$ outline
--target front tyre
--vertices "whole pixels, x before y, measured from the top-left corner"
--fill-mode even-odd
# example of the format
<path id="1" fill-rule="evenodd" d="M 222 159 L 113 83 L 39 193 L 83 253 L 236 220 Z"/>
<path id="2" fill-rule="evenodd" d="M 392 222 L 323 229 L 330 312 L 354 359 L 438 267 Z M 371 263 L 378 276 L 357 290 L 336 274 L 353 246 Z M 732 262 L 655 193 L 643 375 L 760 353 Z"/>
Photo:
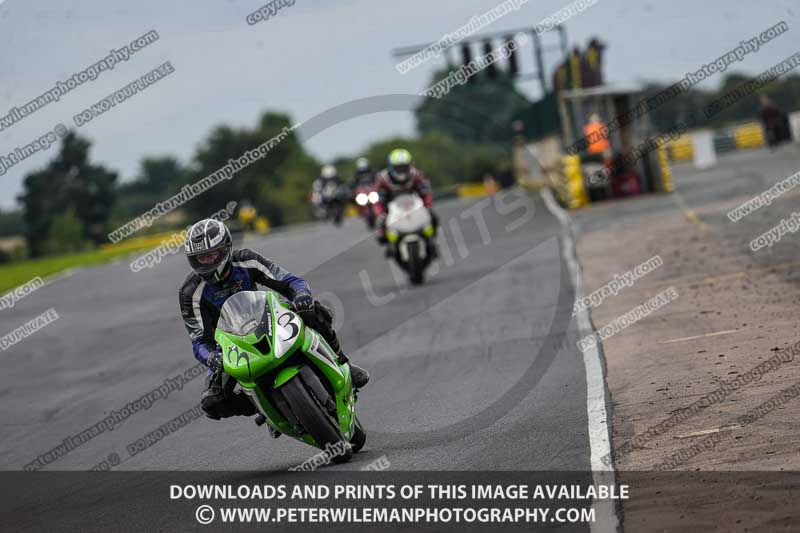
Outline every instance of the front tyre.
<path id="1" fill-rule="evenodd" d="M 413 242 L 408 244 L 408 273 L 410 282 L 414 285 L 421 285 L 424 281 L 424 268 L 425 268 L 423 260 L 420 256 L 419 243 Z"/>
<path id="2" fill-rule="evenodd" d="M 343 220 L 344 212 L 344 205 L 339 201 L 335 207 L 333 220 L 334 224 L 338 226 L 342 224 Z"/>
<path id="3" fill-rule="evenodd" d="M 308 434 L 312 436 L 320 449 L 325 450 L 328 445 L 333 446 L 340 442 L 345 442 L 345 453 L 331 458 L 334 463 L 343 463 L 352 459 L 353 449 L 351 445 L 347 443 L 341 433 L 317 399 L 307 390 L 299 376 L 296 376 L 282 386 L 280 390 L 294 415 Z"/>
<path id="4" fill-rule="evenodd" d="M 409 273 L 409 278 L 410 282 L 414 285 L 421 285 L 425 282 L 424 275 L 424 269 L 417 267 Z"/>

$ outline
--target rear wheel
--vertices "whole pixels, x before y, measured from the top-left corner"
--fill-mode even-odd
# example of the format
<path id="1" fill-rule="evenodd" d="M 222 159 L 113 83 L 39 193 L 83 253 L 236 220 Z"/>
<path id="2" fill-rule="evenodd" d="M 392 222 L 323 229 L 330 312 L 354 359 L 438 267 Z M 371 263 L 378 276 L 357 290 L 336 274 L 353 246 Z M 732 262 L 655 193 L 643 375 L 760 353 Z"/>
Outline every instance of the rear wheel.
<path id="1" fill-rule="evenodd" d="M 307 433 L 311 435 L 320 448 L 324 450 L 329 446 L 334 446 L 338 447 L 337 443 L 344 442 L 346 453 L 332 456 L 332 461 L 336 463 L 343 463 L 349 461 L 354 453 L 351 445 L 347 443 L 338 428 L 331 419 L 320 403 L 306 388 L 299 376 L 296 376 L 280 388 L 292 412 Z"/>
<path id="2" fill-rule="evenodd" d="M 366 433 L 357 416 L 356 415 L 354 425 L 354 431 L 353 436 L 350 441 L 354 453 L 359 452 L 363 447 L 366 441 Z"/>

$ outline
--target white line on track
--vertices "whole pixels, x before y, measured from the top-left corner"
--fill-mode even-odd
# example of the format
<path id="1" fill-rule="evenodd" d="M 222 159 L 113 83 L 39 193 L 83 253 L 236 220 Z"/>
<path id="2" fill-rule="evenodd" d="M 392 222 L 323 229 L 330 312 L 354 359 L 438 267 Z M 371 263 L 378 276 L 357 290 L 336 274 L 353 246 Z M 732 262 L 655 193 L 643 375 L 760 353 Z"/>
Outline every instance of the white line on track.
<path id="1" fill-rule="evenodd" d="M 598 348 L 594 346 L 583 351 L 583 356 L 587 386 L 587 407 L 588 433 L 590 448 L 590 463 L 595 485 L 608 485 L 614 483 L 614 468 L 611 460 L 607 466 L 601 458 L 611 456 L 608 413 L 606 407 L 605 382 L 601 357 Z M 571 221 L 565 210 L 556 202 L 550 189 L 543 189 L 541 195 L 547 208 L 559 221 L 562 227 L 562 252 L 574 284 L 576 302 L 582 298 L 582 281 L 580 267 L 576 257 L 575 246 L 570 227 Z M 592 507 L 596 512 L 596 521 L 591 524 L 591 532 L 596 533 L 615 532 L 619 530 L 619 522 L 613 500 L 600 500 L 594 502 Z M 580 310 L 576 315 L 580 339 L 594 332 L 587 310 Z"/>

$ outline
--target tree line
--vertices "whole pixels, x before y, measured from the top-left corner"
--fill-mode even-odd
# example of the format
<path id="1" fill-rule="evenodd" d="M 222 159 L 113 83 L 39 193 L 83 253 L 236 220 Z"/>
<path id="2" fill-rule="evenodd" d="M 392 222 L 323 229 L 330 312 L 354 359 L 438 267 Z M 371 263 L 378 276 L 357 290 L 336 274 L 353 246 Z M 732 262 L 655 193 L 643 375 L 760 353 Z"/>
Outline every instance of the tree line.
<path id="1" fill-rule="evenodd" d="M 141 160 L 135 177 L 123 180 L 117 171 L 91 162 L 91 141 L 71 131 L 63 138 L 57 154 L 42 168 L 27 174 L 23 180 L 23 191 L 17 198 L 21 210 L 0 214 L 0 236 L 24 235 L 27 250 L 18 256 L 36 257 L 80 251 L 108 242 L 107 234 L 178 192 L 183 186 L 192 184 L 222 167 L 230 160 L 267 141 L 292 124 L 292 118 L 286 113 L 267 111 L 262 113 L 252 127 L 216 126 L 202 139 L 191 158 L 185 162 L 172 155 L 147 156 Z M 484 174 L 506 171 L 510 168 L 510 122 L 512 113 L 528 103 L 506 80 L 480 87 L 480 98 L 475 97 L 476 87 L 458 88 L 438 101 L 423 101 L 415 111 L 418 132 L 412 136 L 399 136 L 375 141 L 360 153 L 337 157 L 334 162 L 345 179 L 352 174 L 355 158 L 362 155 L 368 158 L 374 170 L 381 169 L 390 150 L 400 146 L 408 148 L 437 189 L 461 182 L 481 180 Z M 310 219 L 308 200 L 310 188 L 323 162 L 307 152 L 293 131 L 264 158 L 240 170 L 233 179 L 221 183 L 186 203 L 175 216 L 165 216 L 148 231 L 160 231 L 215 212 L 232 200 L 250 204 L 275 227 Z M 498 114 L 498 102 L 514 102 Z"/>
<path id="2" fill-rule="evenodd" d="M 218 170 L 230 160 L 272 138 L 295 122 L 285 112 L 264 111 L 252 127 L 237 128 L 226 125 L 215 126 L 203 139 L 190 159 L 184 162 L 171 155 L 146 156 L 141 160 L 136 176 L 122 181 L 117 171 L 91 162 L 91 142 L 72 131 L 63 138 L 58 154 L 42 168 L 24 176 L 22 193 L 17 197 L 21 209 L 0 214 L 0 236 L 24 235 L 26 244 L 25 251 L 15 255 L 34 257 L 85 250 L 106 242 L 108 233 L 189 185 Z M 374 169 L 382 168 L 389 150 L 400 146 L 408 148 L 437 189 L 458 183 L 479 181 L 487 174 L 496 175 L 510 170 L 511 123 L 533 105 L 515 86 L 509 74 L 494 78 L 454 87 L 441 98 L 425 98 L 414 111 L 417 134 L 376 140 L 360 153 L 340 156 L 333 161 L 345 179 L 352 173 L 356 156 L 366 156 Z M 308 192 L 323 163 L 307 151 L 293 132 L 266 157 L 238 172 L 235 177 L 192 199 L 180 210 L 182 217 L 165 217 L 150 231 L 160 231 L 214 213 L 231 200 L 251 204 L 275 226 L 309 220 Z M 750 78 L 743 74 L 729 74 L 716 92 L 692 89 L 653 110 L 649 116 L 656 131 L 666 131 L 692 113 L 700 115 L 707 104 Z M 758 94 L 766 94 L 787 111 L 800 108 L 800 76 L 788 76 L 776 81 L 713 118 L 711 126 L 758 117 Z M 656 95 L 670 84 L 647 84 L 643 97 Z M 447 77 L 447 69 L 434 73 L 432 83 Z"/>

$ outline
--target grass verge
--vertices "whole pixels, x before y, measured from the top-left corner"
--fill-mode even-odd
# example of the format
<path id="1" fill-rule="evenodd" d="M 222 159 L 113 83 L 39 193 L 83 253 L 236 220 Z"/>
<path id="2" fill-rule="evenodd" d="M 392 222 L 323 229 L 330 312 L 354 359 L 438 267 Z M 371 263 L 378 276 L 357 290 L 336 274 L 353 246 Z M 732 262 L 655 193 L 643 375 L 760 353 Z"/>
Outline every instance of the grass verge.
<path id="1" fill-rule="evenodd" d="M 133 254 L 137 252 L 153 248 L 152 244 L 145 244 L 138 249 L 129 247 L 121 248 L 99 249 L 86 252 L 27 260 L 0 265 L 0 294 L 19 286 L 37 276 L 44 278 L 69 269 L 103 264 L 118 258 Z"/>

